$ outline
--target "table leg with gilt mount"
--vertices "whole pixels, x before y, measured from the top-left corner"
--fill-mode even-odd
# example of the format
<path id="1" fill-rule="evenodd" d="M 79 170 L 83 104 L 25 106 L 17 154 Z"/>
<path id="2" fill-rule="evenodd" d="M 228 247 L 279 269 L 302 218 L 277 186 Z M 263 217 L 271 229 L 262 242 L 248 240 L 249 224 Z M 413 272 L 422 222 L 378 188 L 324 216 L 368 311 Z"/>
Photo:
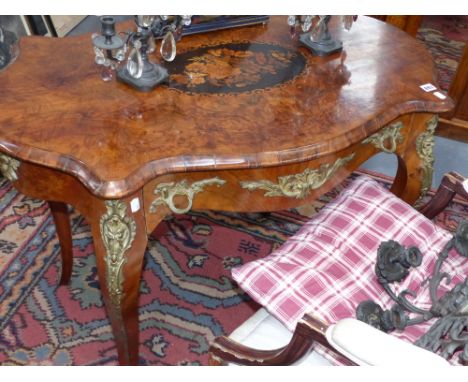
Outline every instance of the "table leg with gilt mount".
<path id="1" fill-rule="evenodd" d="M 98 270 L 98 274 L 107 312 L 112 326 L 112 330 L 117 346 L 120 365 L 138 365 L 139 328 L 138 313 L 139 289 L 147 240 L 146 224 L 143 210 L 132 211 L 131 200 L 141 200 L 140 191 L 130 196 L 119 200 L 95 200 L 95 207 L 91 222 L 92 232 Z"/>
<path id="2" fill-rule="evenodd" d="M 14 187 L 24 194 L 34 198 L 48 200 L 56 227 L 61 249 L 62 273 L 60 285 L 68 284 L 72 269 L 72 241 L 67 203 L 71 204 L 84 216 L 91 226 L 100 286 L 108 316 L 117 346 L 119 364 L 124 365 L 138 365 L 138 299 L 143 259 L 147 243 L 147 234 L 144 213 L 142 208 L 131 210 L 131 201 L 138 200 L 141 204 L 141 191 L 119 200 L 104 200 L 93 195 L 75 178 L 62 172 L 20 161 L 14 170 L 11 166 L 4 174 L 15 173 L 8 178 L 13 181 Z"/>
<path id="3" fill-rule="evenodd" d="M 399 196 L 408 203 L 417 207 L 419 206 L 422 199 L 431 188 L 432 183 L 433 167 L 435 159 L 433 154 L 434 142 L 434 133 L 438 123 L 438 115 L 428 114 L 423 113 L 419 114 L 414 113 L 412 121 L 412 133 L 407 142 L 403 151 L 398 153 L 405 164 L 406 168 L 407 180 L 405 189 Z"/>

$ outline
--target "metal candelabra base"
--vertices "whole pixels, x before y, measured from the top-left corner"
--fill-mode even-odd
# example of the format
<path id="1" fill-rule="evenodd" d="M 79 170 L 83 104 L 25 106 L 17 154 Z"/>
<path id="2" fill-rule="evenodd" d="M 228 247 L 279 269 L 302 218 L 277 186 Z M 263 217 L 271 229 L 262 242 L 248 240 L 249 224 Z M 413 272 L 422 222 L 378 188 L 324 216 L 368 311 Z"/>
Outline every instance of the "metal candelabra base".
<path id="1" fill-rule="evenodd" d="M 159 65 L 150 62 L 146 62 L 141 76 L 140 78 L 135 78 L 130 75 L 126 67 L 123 67 L 117 71 L 117 80 L 130 86 L 140 91 L 145 92 L 151 92 L 154 88 L 160 84 L 168 82 L 169 76 L 167 69 Z"/>
<path id="2" fill-rule="evenodd" d="M 325 56 L 342 51 L 343 46 L 342 42 L 338 40 L 328 39 L 324 39 L 320 41 L 313 41 L 311 33 L 304 33 L 299 36 L 299 40 L 302 44 L 310 49 L 314 55 L 321 56 Z"/>

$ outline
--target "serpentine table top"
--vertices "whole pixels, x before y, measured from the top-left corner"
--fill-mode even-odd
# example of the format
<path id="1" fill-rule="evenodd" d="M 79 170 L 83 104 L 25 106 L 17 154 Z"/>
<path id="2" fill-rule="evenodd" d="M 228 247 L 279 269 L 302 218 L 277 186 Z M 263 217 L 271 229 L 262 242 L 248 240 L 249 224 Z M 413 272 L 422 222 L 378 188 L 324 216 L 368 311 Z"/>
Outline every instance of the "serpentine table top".
<path id="1" fill-rule="evenodd" d="M 69 282 L 73 261 L 73 245 L 67 204 L 71 204 L 85 216 L 91 227 L 101 289 L 116 342 L 118 358 L 121 364 L 137 364 L 139 340 L 138 305 L 140 277 L 148 236 L 167 214 L 187 212 L 190 208 L 235 211 L 273 211 L 307 203 L 336 185 L 371 156 L 381 151 L 395 154 L 399 160 L 392 191 L 410 204 L 414 202 L 431 186 L 433 135 L 437 122 L 437 113 L 450 110 L 454 104 L 449 98 L 439 99 L 434 91 L 426 92 L 419 86 L 429 83 L 436 84 L 435 68 L 430 54 L 422 44 L 398 29 L 371 18 L 360 17 L 349 32 L 343 30 L 334 17 L 330 25 L 332 34 L 343 42 L 343 51 L 326 57 L 316 57 L 290 37 L 286 17 L 275 16 L 266 24 L 186 36 L 177 45 L 178 53 L 173 63 L 164 63 L 170 74 L 170 82 L 148 93 L 138 92 L 116 81 L 103 82 L 95 64 L 90 35 L 63 38 L 27 37 L 20 40 L 20 54 L 17 61 L 0 73 L 0 172 L 27 196 L 48 200 L 60 240 L 62 263 L 61 285 Z M 131 27 L 131 23 L 118 26 L 118 30 Z"/>
<path id="2" fill-rule="evenodd" d="M 231 169 L 273 166 L 316 158 L 344 148 L 367 137 L 401 114 L 422 111 L 439 113 L 452 107 L 449 99 L 442 101 L 420 89 L 419 85 L 436 82 L 432 57 L 422 44 L 391 26 L 367 17 L 360 17 L 349 32 L 332 23 L 333 35 L 344 42 L 344 53 L 323 58 L 314 56 L 291 39 L 285 17 L 272 17 L 268 24 L 184 37 L 177 45 L 178 53 L 174 62 L 166 65 L 171 73 L 171 83 L 150 93 L 137 92 L 120 83 L 100 81 L 89 35 L 56 39 L 29 37 L 21 39 L 20 55 L 16 62 L 0 75 L 0 87 L 3 95 L 0 100 L 0 150 L 22 160 L 62 170 L 77 177 L 95 195 L 107 198 L 121 198 L 160 174 L 211 169 Z"/>

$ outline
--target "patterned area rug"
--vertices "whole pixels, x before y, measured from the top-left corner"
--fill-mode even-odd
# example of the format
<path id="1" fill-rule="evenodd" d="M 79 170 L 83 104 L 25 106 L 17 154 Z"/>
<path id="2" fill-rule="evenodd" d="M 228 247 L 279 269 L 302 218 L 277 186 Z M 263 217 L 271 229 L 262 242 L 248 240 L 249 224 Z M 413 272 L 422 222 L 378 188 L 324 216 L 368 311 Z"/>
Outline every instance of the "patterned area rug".
<path id="1" fill-rule="evenodd" d="M 432 54 L 438 70 L 439 78 L 439 85 L 443 90 L 447 91 L 458 66 L 464 47 L 468 40 L 468 16 L 424 16 L 423 21 L 419 30 L 417 37 L 424 42 Z"/>
<path id="2" fill-rule="evenodd" d="M 258 308 L 229 278 L 231 267 L 266 255 L 295 233 L 304 222 L 342 189 L 349 180 L 312 204 L 295 210 L 266 214 L 240 214 L 206 211 L 171 217 L 161 223 L 151 236 L 145 257 L 140 303 L 140 365 L 206 365 L 209 342 L 216 336 L 230 332 L 254 312 Z M 16 192 L 6 180 L 0 180 L 0 365 L 117 365 L 116 348 L 102 303 L 89 225 L 79 214 L 73 212 L 72 221 L 74 252 L 74 269 L 70 286 L 57 287 L 60 270 L 59 246 L 52 219 L 46 203 L 28 198 Z M 437 218 L 438 224 L 453 231 L 460 220 L 468 217 L 468 204 L 452 203 L 450 207 Z M 379 181 L 388 186 L 389 179 L 378 177 Z"/>

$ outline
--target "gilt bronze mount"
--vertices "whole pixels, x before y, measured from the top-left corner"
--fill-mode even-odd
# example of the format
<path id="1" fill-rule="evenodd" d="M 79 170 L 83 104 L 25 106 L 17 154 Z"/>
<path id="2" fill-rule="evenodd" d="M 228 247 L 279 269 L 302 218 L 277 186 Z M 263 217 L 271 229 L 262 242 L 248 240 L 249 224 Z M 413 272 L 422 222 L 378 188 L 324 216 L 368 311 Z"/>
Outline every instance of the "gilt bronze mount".
<path id="1" fill-rule="evenodd" d="M 438 124 L 438 116 L 434 115 L 426 124 L 426 131 L 419 135 L 416 141 L 416 149 L 419 156 L 423 163 L 423 182 L 420 197 L 424 197 L 431 187 L 434 161 L 435 161 L 433 152 L 434 144 L 434 136 L 435 130 Z"/>
<path id="2" fill-rule="evenodd" d="M 106 213 L 100 218 L 100 228 L 102 240 L 106 251 L 106 255 L 105 259 L 107 272 L 107 287 L 111 301 L 117 311 L 120 311 L 120 305 L 124 291 L 123 290 L 123 267 L 127 261 L 125 253 L 131 246 L 136 234 L 136 222 L 131 216 L 127 215 L 127 207 L 124 202 L 117 200 L 106 201 Z"/>
<path id="3" fill-rule="evenodd" d="M 281 196 L 298 199 L 303 199 L 307 197 L 311 191 L 319 188 L 323 185 L 340 169 L 348 164 L 354 158 L 355 154 L 354 152 L 344 158 L 339 158 L 332 164 L 328 163 L 324 163 L 317 169 L 312 169 L 308 168 L 301 173 L 277 177 L 277 184 L 269 180 L 249 181 L 240 181 L 241 187 L 250 191 L 262 190 L 266 191 L 264 196 L 269 197 L 274 197 Z"/>
<path id="4" fill-rule="evenodd" d="M 18 180 L 18 176 L 17 172 L 20 165 L 20 161 L 5 154 L 1 153 L 0 154 L 0 174 L 1 174 L 10 181 L 13 182 L 17 180 Z"/>
<path id="5" fill-rule="evenodd" d="M 363 144 L 371 144 L 375 147 L 383 152 L 391 154 L 396 152 L 397 146 L 405 140 L 401 133 L 401 129 L 403 128 L 403 123 L 400 121 L 387 126 L 380 131 L 374 134 L 362 141 Z"/>
<path id="6" fill-rule="evenodd" d="M 182 214 L 186 213 L 191 210 L 193 201 L 195 195 L 203 191 L 205 187 L 215 185 L 219 187 L 225 184 L 226 181 L 215 176 L 214 178 L 206 179 L 194 182 L 189 185 L 185 179 L 177 183 L 172 182 L 168 183 L 161 183 L 157 185 L 154 191 L 156 198 L 151 204 L 150 209 L 150 213 L 156 213 L 158 205 L 166 205 L 173 213 Z M 181 196 L 186 198 L 187 204 L 184 208 L 178 208 L 174 203 L 174 198 L 177 196 Z"/>

